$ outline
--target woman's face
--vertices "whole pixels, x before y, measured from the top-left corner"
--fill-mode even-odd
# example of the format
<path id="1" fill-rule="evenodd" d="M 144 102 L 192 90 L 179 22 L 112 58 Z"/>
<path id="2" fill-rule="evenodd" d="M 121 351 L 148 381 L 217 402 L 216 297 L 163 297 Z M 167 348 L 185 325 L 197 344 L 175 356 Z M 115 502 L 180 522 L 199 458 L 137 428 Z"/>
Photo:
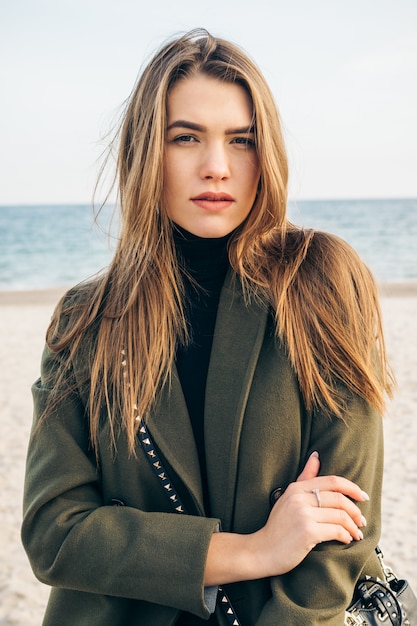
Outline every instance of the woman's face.
<path id="1" fill-rule="evenodd" d="M 208 238 L 221 237 L 229 233 L 242 223 L 249 213 L 255 200 L 260 173 L 252 122 L 252 104 L 249 96 L 241 86 L 220 81 L 202 74 L 177 81 L 169 93 L 167 105 L 167 124 L 164 163 L 164 203 L 169 217 L 176 223 L 197 236 Z"/>

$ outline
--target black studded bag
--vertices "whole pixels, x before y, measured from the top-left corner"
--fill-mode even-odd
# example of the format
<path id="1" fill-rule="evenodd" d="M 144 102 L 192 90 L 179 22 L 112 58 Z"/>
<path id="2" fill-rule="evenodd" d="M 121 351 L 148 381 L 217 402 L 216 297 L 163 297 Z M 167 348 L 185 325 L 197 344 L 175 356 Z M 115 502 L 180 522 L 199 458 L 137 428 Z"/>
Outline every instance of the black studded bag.
<path id="1" fill-rule="evenodd" d="M 381 563 L 385 580 L 381 580 L 367 577 L 357 583 L 352 602 L 346 612 L 345 621 L 345 626 L 417 626 L 417 600 L 407 580 L 397 578 L 391 569 L 384 564 L 382 551 L 377 546 L 376 551 Z"/>

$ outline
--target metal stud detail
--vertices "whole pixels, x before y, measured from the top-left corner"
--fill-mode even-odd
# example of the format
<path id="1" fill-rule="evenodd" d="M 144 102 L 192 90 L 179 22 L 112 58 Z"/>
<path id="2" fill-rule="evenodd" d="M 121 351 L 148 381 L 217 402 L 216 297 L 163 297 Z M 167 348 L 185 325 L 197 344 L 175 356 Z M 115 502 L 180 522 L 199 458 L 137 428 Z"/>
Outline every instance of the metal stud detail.
<path id="1" fill-rule="evenodd" d="M 169 499 L 173 512 L 181 514 L 185 514 L 186 510 L 179 496 L 170 480 L 162 462 L 159 457 L 145 423 L 142 419 L 138 431 L 138 437 L 142 447 L 151 465 L 153 471 L 159 482 L 169 495 Z M 238 618 L 227 595 L 223 590 L 222 587 L 218 587 L 218 600 L 223 609 L 230 626 L 241 626 Z"/>

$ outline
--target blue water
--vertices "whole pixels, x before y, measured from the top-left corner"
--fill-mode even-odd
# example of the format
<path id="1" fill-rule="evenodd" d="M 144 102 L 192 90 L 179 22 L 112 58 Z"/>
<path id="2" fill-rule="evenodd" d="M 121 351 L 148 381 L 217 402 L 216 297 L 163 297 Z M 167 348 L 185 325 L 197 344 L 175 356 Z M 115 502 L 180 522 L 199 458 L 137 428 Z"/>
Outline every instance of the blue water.
<path id="1" fill-rule="evenodd" d="M 105 268 L 111 259 L 114 242 L 94 224 L 92 208 L 87 205 L 58 205 L 54 206 L 0 206 L 0 290 L 41 288 L 74 284 Z M 370 267 L 379 282 L 400 282 L 417 281 L 417 199 L 405 200 L 354 200 L 332 201 L 300 201 L 289 205 L 289 216 L 292 221 L 301 225 L 329 231 L 339 235 L 352 244 Z M 111 210 L 107 209 L 99 218 L 102 229 L 109 230 Z"/>
<path id="2" fill-rule="evenodd" d="M 295 223 L 328 231 L 340 236 L 352 245 L 371 269 L 378 282 L 408 282 L 417 280 L 417 199 L 359 200 L 327 201 L 305 201 L 290 205 L 289 212 L 290 217 Z"/>
<path id="3" fill-rule="evenodd" d="M 73 285 L 105 268 L 111 259 L 113 242 L 102 229 L 108 230 L 111 219 L 110 208 L 99 220 L 99 225 L 95 225 L 92 207 L 88 205 L 56 205 L 52 206 L 0 206 L 0 290 L 34 289 L 58 286 Z"/>

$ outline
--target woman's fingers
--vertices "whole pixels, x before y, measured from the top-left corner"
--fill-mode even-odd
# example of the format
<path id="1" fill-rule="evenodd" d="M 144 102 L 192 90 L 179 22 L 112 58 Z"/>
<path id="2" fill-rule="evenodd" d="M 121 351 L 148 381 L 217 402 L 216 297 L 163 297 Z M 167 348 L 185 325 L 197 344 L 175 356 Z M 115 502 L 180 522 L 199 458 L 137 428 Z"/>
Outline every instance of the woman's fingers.
<path id="1" fill-rule="evenodd" d="M 360 487 L 348 479 L 338 476 L 331 475 L 329 476 L 319 476 L 309 480 L 305 480 L 301 482 L 292 483 L 288 489 L 292 488 L 297 490 L 302 489 L 306 492 L 311 492 L 315 489 L 319 489 L 321 491 L 335 492 L 340 493 L 356 501 L 360 502 L 369 501 L 369 496 Z"/>
<path id="2" fill-rule="evenodd" d="M 303 515 L 310 522 L 315 525 L 330 524 L 343 528 L 346 533 L 343 533 L 345 544 L 347 537 L 346 532 L 353 540 L 359 540 L 363 538 L 363 532 L 359 529 L 366 525 L 366 521 L 357 505 L 347 497 L 340 493 L 315 489 L 315 492 L 302 492 L 289 488 L 282 498 L 280 504 L 284 510 L 288 507 L 288 511 L 295 511 L 299 521 Z M 324 539 L 321 535 L 321 528 L 316 527 L 314 532 L 319 534 L 316 542 L 319 543 L 325 540 L 338 540 L 337 536 L 331 537 L 331 539 Z"/>
<path id="3" fill-rule="evenodd" d="M 326 490 L 339 492 L 357 501 L 365 501 L 369 500 L 369 496 L 357 485 L 351 481 L 345 478 L 339 476 L 331 475 L 318 476 L 320 468 L 320 460 L 318 451 L 314 451 L 308 458 L 304 467 L 297 479 L 296 483 L 304 482 L 303 487 L 307 490 L 312 490 L 316 488 Z"/>
<path id="4" fill-rule="evenodd" d="M 349 545 L 354 539 L 359 540 L 360 538 L 355 538 L 355 533 L 352 533 L 343 526 L 338 524 L 324 523 L 320 525 L 319 533 L 320 531 L 320 539 L 314 543 L 316 545 L 328 541 L 337 541 L 344 544 Z"/>
<path id="5" fill-rule="evenodd" d="M 319 477 L 313 480 L 293 483 L 286 489 L 276 507 L 281 510 L 281 514 L 289 514 L 295 525 L 307 525 L 309 530 L 313 533 L 309 538 L 315 543 L 320 543 L 324 541 L 337 540 L 348 544 L 353 540 L 357 541 L 363 539 L 362 527 L 366 526 L 366 520 L 358 506 L 353 500 L 366 500 L 367 496 L 352 482 L 340 477 L 328 476 L 326 477 Z M 326 532 L 323 536 L 324 530 L 323 526 L 326 526 Z"/>
<path id="6" fill-rule="evenodd" d="M 296 482 L 312 479 L 318 476 L 318 474 L 320 467 L 320 463 L 318 451 L 314 451 L 310 456 L 307 461 L 302 472 L 298 477 Z"/>
<path id="7" fill-rule="evenodd" d="M 323 528 L 331 526 L 333 531 L 337 533 L 341 530 L 344 543 L 349 543 L 353 540 L 358 541 L 363 539 L 363 534 L 360 528 L 352 518 L 351 515 L 342 509 L 325 508 L 320 510 L 315 513 L 315 523 L 319 525 L 318 531 L 321 535 Z M 340 541 L 337 535 L 331 535 L 331 539 Z M 327 540 L 326 538 L 320 538 L 320 542 Z M 330 531 L 330 527 L 326 529 Z"/>
<path id="8" fill-rule="evenodd" d="M 346 515 L 350 517 L 359 529 L 360 528 L 366 526 L 366 520 L 358 506 L 351 500 L 342 494 L 337 492 L 328 492 L 317 489 L 312 492 L 310 500 L 313 508 L 330 509 L 344 511 Z"/>

